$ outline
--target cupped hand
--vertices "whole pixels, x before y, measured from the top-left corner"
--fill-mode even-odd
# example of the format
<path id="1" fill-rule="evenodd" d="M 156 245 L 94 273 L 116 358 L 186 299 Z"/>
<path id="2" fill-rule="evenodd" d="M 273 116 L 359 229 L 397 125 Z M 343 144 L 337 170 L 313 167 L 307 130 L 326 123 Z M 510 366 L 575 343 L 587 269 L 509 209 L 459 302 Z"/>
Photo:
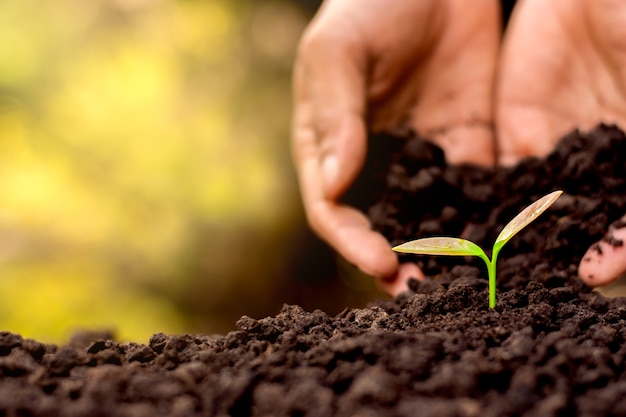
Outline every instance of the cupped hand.
<path id="1" fill-rule="evenodd" d="M 293 153 L 307 218 L 313 230 L 345 258 L 366 273 L 380 279 L 381 287 L 393 295 L 405 289 L 409 276 L 421 277 L 421 271 L 413 264 L 398 265 L 397 257 L 383 236 L 373 231 L 367 218 L 356 209 L 339 203 L 339 198 L 352 183 L 363 165 L 366 153 L 366 132 L 410 127 L 444 147 L 449 162 L 471 162 L 490 165 L 494 163 L 492 102 L 496 60 L 500 33 L 498 0 L 419 0 L 327 0 L 304 34 L 300 46 L 294 72 L 294 108 L 292 132 Z"/>
<path id="2" fill-rule="evenodd" d="M 518 0 L 503 42 L 498 70 L 495 111 L 500 163 L 511 164 L 523 156 L 534 155 L 544 156 L 552 149 L 561 136 L 574 128 L 590 129 L 600 122 L 613 123 L 626 127 L 626 4 L 621 0 Z M 626 271 L 626 246 L 618 244 L 626 239 L 626 228 L 613 226 L 608 232 L 607 237 L 590 248 L 579 267 L 579 275 L 590 286 L 606 285 Z"/>

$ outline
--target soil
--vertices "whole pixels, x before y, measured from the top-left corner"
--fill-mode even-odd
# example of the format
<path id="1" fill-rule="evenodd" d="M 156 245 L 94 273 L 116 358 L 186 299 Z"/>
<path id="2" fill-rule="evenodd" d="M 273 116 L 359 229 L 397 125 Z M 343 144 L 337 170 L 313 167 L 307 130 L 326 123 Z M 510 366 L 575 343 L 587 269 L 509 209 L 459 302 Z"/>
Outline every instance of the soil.
<path id="1" fill-rule="evenodd" d="M 118 343 L 106 335 L 79 335 L 66 346 L 48 345 L 7 332 L 0 333 L 0 416 L 514 416 L 603 416 L 626 415 L 626 299 L 609 299 L 589 289 L 577 278 L 577 266 L 587 248 L 600 238 L 626 212 L 626 137 L 617 127 L 601 126 L 586 134 L 574 132 L 563 139 L 556 150 L 546 158 L 525 160 L 515 167 L 490 171 L 468 166 L 446 166 L 442 150 L 416 137 L 372 137 L 369 145 L 378 158 L 370 161 L 351 198 L 358 201 L 358 187 L 368 183 L 370 200 L 362 199 L 376 228 L 395 243 L 430 234 L 462 235 L 485 248 L 490 247 L 501 227 L 526 205 L 557 188 L 565 194 L 543 215 L 509 242 L 498 258 L 498 307 L 489 310 L 485 266 L 474 258 L 413 257 L 429 276 L 423 282 L 411 281 L 411 290 L 391 300 L 380 300 L 363 309 L 348 309 L 333 318 L 321 311 L 307 312 L 297 306 L 285 306 L 279 314 L 259 320 L 244 316 L 237 323 L 237 330 L 224 335 L 154 335 L 148 344 Z"/>

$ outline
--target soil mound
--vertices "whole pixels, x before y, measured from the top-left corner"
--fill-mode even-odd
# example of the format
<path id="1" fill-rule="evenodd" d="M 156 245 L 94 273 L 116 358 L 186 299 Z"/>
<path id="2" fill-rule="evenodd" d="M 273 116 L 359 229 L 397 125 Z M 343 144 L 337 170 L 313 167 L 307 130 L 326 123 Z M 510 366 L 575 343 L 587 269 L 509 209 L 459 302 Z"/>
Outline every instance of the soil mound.
<path id="1" fill-rule="evenodd" d="M 626 299 L 608 299 L 586 288 L 577 277 L 577 266 L 587 248 L 626 212 L 626 137 L 617 127 L 601 126 L 587 134 L 570 133 L 547 158 L 523 160 L 518 166 L 491 171 L 468 166 L 446 166 L 442 150 L 416 137 L 399 139 L 371 137 L 371 148 L 378 158 L 369 162 L 350 199 L 368 207 L 374 225 L 394 243 L 434 234 L 461 235 L 488 249 L 503 226 L 529 203 L 555 189 L 565 190 L 563 196 L 536 221 L 513 238 L 501 252 L 498 263 L 498 305 L 488 310 L 486 270 L 479 259 L 415 257 L 429 277 L 424 282 L 411 281 L 411 291 L 363 309 L 350 309 L 332 318 L 322 311 L 307 312 L 296 306 L 285 306 L 278 315 L 258 320 L 243 316 L 237 323 L 238 330 L 222 336 L 155 334 L 148 344 L 119 343 L 100 336 L 61 347 L 47 345 L 9 333 L 0 333 L 0 416 L 483 416 L 593 416 L 626 415 L 626 375 L 623 368 L 626 351 Z M 357 190 L 364 184 L 375 185 L 374 198 L 361 198 Z"/>

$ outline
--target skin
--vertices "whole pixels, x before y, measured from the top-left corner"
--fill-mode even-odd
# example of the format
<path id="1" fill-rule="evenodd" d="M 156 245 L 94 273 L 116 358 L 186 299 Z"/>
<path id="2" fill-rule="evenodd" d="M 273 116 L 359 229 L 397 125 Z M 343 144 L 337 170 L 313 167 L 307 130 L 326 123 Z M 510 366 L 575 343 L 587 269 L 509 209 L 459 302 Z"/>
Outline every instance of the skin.
<path id="1" fill-rule="evenodd" d="M 292 132 L 293 153 L 307 218 L 313 230 L 345 258 L 366 273 L 377 278 L 385 291 L 395 295 L 405 289 L 408 277 L 424 277 L 415 264 L 398 264 L 397 257 L 383 237 L 371 230 L 367 218 L 355 209 L 339 203 L 338 199 L 351 184 L 362 167 L 366 152 L 366 132 L 411 127 L 443 147 L 450 163 L 469 162 L 490 166 L 497 161 L 510 165 L 525 155 L 543 155 L 550 151 L 560 136 L 575 127 L 588 128 L 601 121 L 620 122 L 626 112 L 626 99 L 622 93 L 626 66 L 626 37 L 618 22 L 626 22 L 626 13 L 616 0 L 529 0 L 518 2 L 503 43 L 500 42 L 500 13 L 498 0 L 327 0 L 302 37 L 294 72 L 294 112 Z M 603 262 L 586 262 L 592 266 L 595 285 L 602 285 L 614 271 L 626 269 L 625 263 L 603 255 Z"/>
<path id="2" fill-rule="evenodd" d="M 496 85 L 496 121 L 500 162 L 507 164 L 515 163 L 521 157 L 529 155 L 545 156 L 563 134 L 575 128 L 587 130 L 602 122 L 626 126 L 626 4 L 619 0 L 527 0 L 518 2 L 502 46 Z M 626 271 L 626 247 L 610 245 L 604 240 L 588 249 L 579 267 L 579 276 L 590 286 L 595 287 L 610 284 Z M 626 228 L 609 228 L 606 234 L 615 241 L 626 241 Z"/>

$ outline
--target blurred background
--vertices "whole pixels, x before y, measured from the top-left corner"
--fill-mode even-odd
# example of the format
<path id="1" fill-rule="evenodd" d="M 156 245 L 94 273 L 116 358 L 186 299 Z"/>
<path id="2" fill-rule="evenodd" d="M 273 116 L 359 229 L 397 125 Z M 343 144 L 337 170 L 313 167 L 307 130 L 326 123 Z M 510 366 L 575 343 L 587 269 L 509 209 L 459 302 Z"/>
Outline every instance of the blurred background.
<path id="1" fill-rule="evenodd" d="M 360 307 L 378 295 L 371 280 L 357 277 L 335 260 L 333 254 L 310 234 L 305 222 L 289 152 L 291 68 L 299 36 L 318 5 L 318 1 L 244 0 L 58 0 L 54 2 L 31 0 L 3 0 L 0 4 L 0 328 L 47 342 L 64 343 L 75 330 L 112 330 L 120 340 L 146 342 L 152 333 L 221 333 L 231 330 L 241 314 L 259 318 L 278 313 L 283 303 L 298 304 L 309 310 L 320 308 L 333 315 L 347 307 Z"/>

